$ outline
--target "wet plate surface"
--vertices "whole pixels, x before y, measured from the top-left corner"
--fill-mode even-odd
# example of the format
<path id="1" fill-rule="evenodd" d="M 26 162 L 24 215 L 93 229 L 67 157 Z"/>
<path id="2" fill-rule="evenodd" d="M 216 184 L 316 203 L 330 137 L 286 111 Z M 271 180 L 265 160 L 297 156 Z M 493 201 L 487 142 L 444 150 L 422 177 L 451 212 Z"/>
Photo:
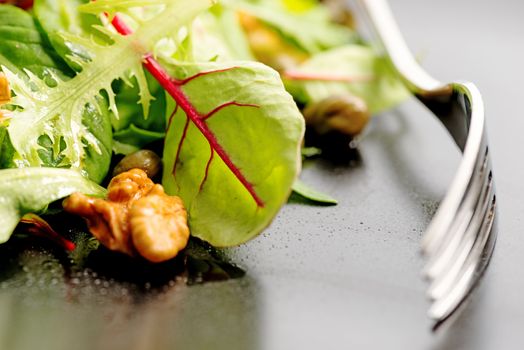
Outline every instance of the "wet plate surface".
<path id="1" fill-rule="evenodd" d="M 507 101 L 521 101 L 517 85 L 522 79 L 521 65 L 524 61 L 523 28 L 520 16 L 524 8 L 520 1 L 506 1 L 504 6 L 474 1 L 405 1 L 394 1 L 392 5 L 411 48 L 424 54 L 424 65 L 441 80 L 464 78 L 477 82 L 487 104 L 488 125 L 500 206 L 499 239 L 494 258 L 483 283 L 453 327 L 434 334 L 430 333 L 431 323 L 425 314 L 429 305 L 424 296 L 426 286 L 419 276 L 423 263 L 419 253 L 419 240 L 458 165 L 460 155 L 442 127 L 416 101 L 409 101 L 397 110 L 375 118 L 360 145 L 360 159 L 338 164 L 320 159 L 306 164 L 302 179 L 338 199 L 339 205 L 330 207 L 313 207 L 292 200 L 263 235 L 248 244 L 216 254 L 196 245 L 191 256 L 156 268 L 99 252 L 92 256 L 69 256 L 49 245 L 44 250 L 35 248 L 31 241 L 14 241 L 0 249 L 0 349 L 259 349 L 375 348 L 380 349 L 518 349 L 524 340 L 521 332 L 524 316 L 522 265 L 524 244 L 521 234 L 524 208 L 524 167 L 517 150 L 524 149 L 522 134 L 524 119 L 515 114 L 514 107 Z M 200 279 L 222 279 L 238 277 L 199 285 Z M 242 269 L 223 263 L 224 258 Z"/>

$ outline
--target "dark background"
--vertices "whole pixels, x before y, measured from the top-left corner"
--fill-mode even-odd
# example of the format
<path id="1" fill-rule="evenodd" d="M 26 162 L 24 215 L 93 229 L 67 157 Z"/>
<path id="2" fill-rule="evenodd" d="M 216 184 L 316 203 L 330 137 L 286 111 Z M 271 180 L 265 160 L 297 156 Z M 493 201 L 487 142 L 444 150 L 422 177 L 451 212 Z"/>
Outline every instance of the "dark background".
<path id="1" fill-rule="evenodd" d="M 19 270 L 16 274 L 2 273 L 0 285 L 0 349 L 115 349 L 142 350 L 171 349 L 396 349 L 521 349 L 524 339 L 523 264 L 524 165 L 521 160 L 524 147 L 522 104 L 524 96 L 519 84 L 523 83 L 524 45 L 524 3 L 520 1 L 395 0 L 392 7 L 409 44 L 430 73 L 442 81 L 465 79 L 476 83 L 485 98 L 490 142 L 499 203 L 499 238 L 493 259 L 485 278 L 464 312 L 452 326 L 435 334 L 430 333 L 431 322 L 425 315 L 429 305 L 423 294 L 427 286 L 419 276 L 424 262 L 419 254 L 420 238 L 454 174 L 460 159 L 460 154 L 444 130 L 430 114 L 414 100 L 407 102 L 395 111 L 376 117 L 360 144 L 361 160 L 350 164 L 336 165 L 323 161 L 306 165 L 302 179 L 339 198 L 339 206 L 323 208 L 293 204 L 286 206 L 272 226 L 259 238 L 239 248 L 228 250 L 230 258 L 248 272 L 245 278 L 193 286 L 174 282 L 152 292 L 137 291 L 134 285 L 103 278 L 92 272 L 79 272 L 65 281 L 62 264 L 53 257 L 33 251 L 21 254 Z"/>

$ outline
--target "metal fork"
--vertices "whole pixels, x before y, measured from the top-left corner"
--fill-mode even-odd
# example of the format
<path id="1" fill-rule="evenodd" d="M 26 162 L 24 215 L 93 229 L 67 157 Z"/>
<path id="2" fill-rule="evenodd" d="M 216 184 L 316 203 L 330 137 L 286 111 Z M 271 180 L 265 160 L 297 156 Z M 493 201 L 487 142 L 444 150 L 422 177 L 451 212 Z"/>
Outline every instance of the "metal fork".
<path id="1" fill-rule="evenodd" d="M 428 295 L 432 303 L 428 313 L 430 317 L 436 321 L 435 328 L 451 316 L 463 303 L 479 281 L 491 258 L 497 233 L 494 223 L 496 214 L 496 199 L 487 140 L 483 100 L 476 86 L 469 82 L 460 81 L 444 84 L 434 79 L 423 70 L 412 56 L 397 26 L 386 0 L 361 0 L 361 4 L 378 36 L 384 49 L 392 64 L 405 84 L 414 95 L 433 112 L 446 128 L 464 155 L 453 181 L 422 239 L 422 251 L 427 260 L 423 273 L 430 283 Z"/>

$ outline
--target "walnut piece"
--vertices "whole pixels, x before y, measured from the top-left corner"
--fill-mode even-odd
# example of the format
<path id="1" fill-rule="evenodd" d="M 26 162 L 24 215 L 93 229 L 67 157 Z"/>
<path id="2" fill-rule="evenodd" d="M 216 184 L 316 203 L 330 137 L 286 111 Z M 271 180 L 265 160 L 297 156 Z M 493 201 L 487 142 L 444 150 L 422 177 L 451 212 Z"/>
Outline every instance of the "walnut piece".
<path id="1" fill-rule="evenodd" d="M 182 201 L 179 197 L 167 195 L 161 185 L 153 183 L 144 171 L 139 169 L 132 169 L 113 178 L 108 187 L 108 199 L 92 198 L 79 193 L 74 193 L 64 201 L 63 206 L 66 211 L 84 217 L 87 221 L 90 232 L 107 248 L 133 256 L 138 254 L 152 262 L 160 262 L 168 260 L 176 256 L 187 244 L 189 237 L 189 229 L 187 223 L 187 214 Z"/>

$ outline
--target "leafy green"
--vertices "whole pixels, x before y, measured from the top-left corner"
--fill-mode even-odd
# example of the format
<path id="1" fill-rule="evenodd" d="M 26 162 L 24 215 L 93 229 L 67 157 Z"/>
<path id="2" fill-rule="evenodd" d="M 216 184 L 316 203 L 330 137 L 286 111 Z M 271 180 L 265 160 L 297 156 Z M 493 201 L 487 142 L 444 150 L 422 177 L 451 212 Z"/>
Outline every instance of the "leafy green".
<path id="1" fill-rule="evenodd" d="M 334 198 L 311 187 L 300 180 L 297 179 L 294 183 L 292 188 L 294 193 L 312 202 L 320 204 L 329 205 L 334 205 L 339 202 Z"/>
<path id="2" fill-rule="evenodd" d="M 211 4 L 208 0 L 196 0 L 189 3 L 181 0 L 175 1 L 164 0 L 165 9 L 155 20 L 146 21 L 133 35 L 121 36 L 101 27 L 96 28 L 111 39 L 113 44 L 109 46 L 99 44 L 92 40 L 65 33 L 63 35 L 67 42 L 83 46 L 91 59 L 87 60 L 81 55 L 72 55 L 68 58 L 83 69 L 71 80 L 64 80 L 52 73 L 55 87 L 50 87 L 28 70 L 29 81 L 25 80 L 6 67 L 3 69 L 16 95 L 13 99 L 13 105 L 20 107 L 13 112 L 13 117 L 8 127 L 11 142 L 17 154 L 16 161 L 22 166 L 40 166 L 45 165 L 38 153 L 38 138 L 43 134 L 48 135 L 54 143 L 61 143 L 62 136 L 66 146 L 61 152 L 72 168 L 81 169 L 85 167 L 86 152 L 84 146 L 87 145 L 98 154 L 103 154 L 103 143 L 83 123 L 85 108 L 103 109 L 99 107 L 100 91 L 106 93 L 109 103 L 109 110 L 118 116 L 118 112 L 112 87 L 113 80 L 122 79 L 129 83 L 132 77 L 136 78 L 141 104 L 147 117 L 152 97 L 148 89 L 147 79 L 142 68 L 142 61 L 145 54 L 152 51 L 155 43 L 167 32 L 174 32 Z M 127 3 L 126 1 L 113 1 L 115 6 Z"/>
<path id="3" fill-rule="evenodd" d="M 287 78 L 286 83 L 289 90 L 293 91 L 293 95 L 306 103 L 318 101 L 333 95 L 343 95 L 349 93 L 356 95 L 364 99 L 368 105 L 371 113 L 378 113 L 395 105 L 408 98 L 410 94 L 391 67 L 387 59 L 376 54 L 372 48 L 358 45 L 350 45 L 320 53 L 293 70 L 293 75 L 326 77 L 326 79 L 295 80 Z M 349 81 L 343 81 L 345 77 Z"/>
<path id="4" fill-rule="evenodd" d="M 151 103 L 148 115 L 145 115 L 141 109 L 137 108 L 139 89 L 136 83 L 132 81 L 133 86 L 129 86 L 120 80 L 113 83 L 114 90 L 116 94 L 116 103 L 120 118 L 112 117 L 112 124 L 115 131 L 113 137 L 115 141 L 132 146 L 136 148 L 140 148 L 149 143 L 161 139 L 165 136 L 165 125 L 167 109 L 166 92 L 149 73 L 146 73 L 147 84 L 154 99 Z"/>
<path id="5" fill-rule="evenodd" d="M 168 193 L 182 196 L 189 213 L 189 223 L 192 234 L 207 241 L 216 246 L 227 246 L 239 244 L 252 238 L 268 225 L 288 196 L 290 188 L 298 173 L 301 161 L 300 147 L 304 129 L 304 121 L 290 95 L 286 93 L 277 73 L 264 65 L 250 62 L 185 64 L 173 68 L 173 75 L 180 80 L 200 74 L 182 87 L 184 93 L 197 111 L 202 113 L 200 118 L 210 130 L 214 139 L 230 158 L 235 167 L 252 186 L 253 194 L 227 164 L 207 137 L 189 119 L 181 107 L 171 120 L 165 142 L 163 183 Z M 202 91 L 213 91 L 204 95 Z"/>
<path id="6" fill-rule="evenodd" d="M 28 86 L 30 90 L 36 87 L 25 81 L 34 78 L 43 88 L 52 89 L 59 80 L 68 80 L 72 72 L 56 54 L 46 40 L 45 36 L 40 33 L 31 16 L 27 13 L 11 6 L 0 6 L 0 17 L 5 16 L 8 20 L 9 26 L 0 26 L 0 65 L 14 76 L 16 71 L 16 79 L 21 85 Z M 85 155 L 82 168 L 94 181 L 99 182 L 103 179 L 109 166 L 111 153 L 111 129 L 107 107 L 102 98 L 98 98 L 94 101 L 96 106 L 90 103 L 80 110 L 82 125 L 98 143 L 96 150 L 90 146 L 86 139 L 80 138 L 77 147 L 81 147 Z M 71 167 L 72 163 L 66 151 L 67 144 L 65 135 L 53 131 L 50 123 L 33 135 L 36 139 L 34 146 L 33 161 L 30 165 L 52 167 Z M 2 127 L 0 161 L 0 167 L 4 168 L 29 165 L 25 158 L 20 157 L 12 140 L 11 128 L 20 121 L 13 120 L 6 127 Z M 29 131 L 28 125 L 32 124 L 19 125 L 24 133 Z M 18 109 L 12 112 L 15 118 L 19 117 L 22 110 Z M 10 51 L 14 46 L 20 51 L 16 54 Z M 44 79 L 46 81 L 39 80 L 35 74 Z M 18 67 L 26 67 L 24 71 Z M 42 105 L 46 105 L 46 101 L 42 101 Z M 20 97 L 16 96 L 13 103 Z M 21 32 L 25 35 L 15 35 Z M 33 64 L 27 64 L 30 60 Z"/>
<path id="7" fill-rule="evenodd" d="M 15 153 L 14 147 L 13 149 L 6 126 L 0 126 L 0 169 L 7 168 L 11 168 L 16 166 L 12 161 Z"/>
<path id="8" fill-rule="evenodd" d="M 107 102 L 102 97 L 97 97 L 96 100 L 97 105 L 87 104 L 84 109 L 82 119 L 82 123 L 93 137 L 97 140 L 100 147 L 97 149 L 90 146 L 89 142 L 85 139 L 81 139 L 84 149 L 83 170 L 88 174 L 90 179 L 98 183 L 100 183 L 106 176 L 111 162 L 113 138 L 111 127 L 111 114 L 108 108 Z"/>
<path id="9" fill-rule="evenodd" d="M 87 54 L 81 46 L 75 45 L 65 40 L 61 33 L 65 32 L 72 35 L 83 36 L 87 34 L 96 40 L 102 43 L 107 42 L 107 37 L 103 35 L 100 31 L 93 30 L 92 26 L 101 24 L 99 19 L 95 15 L 83 13 L 78 11 L 78 6 L 90 0 L 35 0 L 33 7 L 35 16 L 44 30 L 51 44 L 56 51 L 71 67 L 77 71 L 82 68 L 69 58 L 73 51 L 77 55 L 87 58 Z"/>
<path id="10" fill-rule="evenodd" d="M 158 134 L 162 139 L 165 128 L 165 119 L 166 104 L 165 92 L 151 75 L 146 72 L 147 83 L 153 99 L 150 106 L 149 114 L 145 115 L 137 106 L 140 91 L 135 78 L 130 79 L 132 86 L 121 80 L 114 82 L 112 87 L 116 95 L 115 101 L 119 115 L 118 118 L 112 115 L 111 123 L 116 133 L 113 136 L 114 140 L 123 144 L 127 144 L 136 150 L 153 140 L 159 139 Z M 97 16 L 79 11 L 78 6 L 90 2 L 86 0 L 37 0 L 34 7 L 36 16 L 46 31 L 54 48 L 76 70 L 80 70 L 80 66 L 67 57 L 75 55 L 89 59 L 89 54 L 83 46 L 64 41 L 63 32 L 84 37 L 92 37 L 101 44 L 108 44 L 108 37 L 92 27 L 101 24 Z"/>
<path id="11" fill-rule="evenodd" d="M 286 38 L 290 40 L 299 47 L 309 53 L 317 53 L 327 49 L 334 48 L 356 40 L 356 36 L 354 32 L 346 27 L 333 23 L 326 8 L 318 4 L 316 6 L 304 7 L 297 11 L 295 6 L 277 1 L 250 2 L 242 0 L 226 0 L 225 2 L 234 8 L 245 12 L 261 20 L 281 32 Z"/>
<path id="12" fill-rule="evenodd" d="M 238 20 L 236 12 L 229 7 L 218 4 L 209 11 L 199 16 L 197 21 L 194 22 L 192 33 L 193 56 L 195 60 L 199 62 L 212 61 L 249 60 L 255 60 L 251 52 L 247 38 Z"/>
<path id="13" fill-rule="evenodd" d="M 139 149 L 146 145 L 159 140 L 163 139 L 165 136 L 165 132 L 159 132 L 151 131 L 139 128 L 132 123 L 128 128 L 121 131 L 115 133 L 114 136 L 115 140 L 117 140 L 121 143 L 126 144 Z"/>
<path id="14" fill-rule="evenodd" d="M 66 169 L 42 168 L 24 168 L 22 169 L 8 169 L 0 170 L 0 243 L 7 241 L 18 223 L 22 216 L 28 213 L 35 213 L 41 211 L 50 203 L 54 201 L 67 196 L 74 192 L 80 192 L 91 195 L 102 196 L 105 194 L 105 190 L 94 183 L 88 180 L 79 173 L 75 171 Z"/>
<path id="15" fill-rule="evenodd" d="M 16 7 L 7 5 L 0 5 L 0 66 L 4 66 L 21 77 L 25 77 L 24 69 L 28 70 L 42 78 L 49 78 L 50 73 L 61 76 L 68 75 L 72 75 L 72 72 L 67 66 L 63 60 L 55 53 L 52 47 L 45 39 L 40 32 L 32 16 L 26 12 Z"/>

